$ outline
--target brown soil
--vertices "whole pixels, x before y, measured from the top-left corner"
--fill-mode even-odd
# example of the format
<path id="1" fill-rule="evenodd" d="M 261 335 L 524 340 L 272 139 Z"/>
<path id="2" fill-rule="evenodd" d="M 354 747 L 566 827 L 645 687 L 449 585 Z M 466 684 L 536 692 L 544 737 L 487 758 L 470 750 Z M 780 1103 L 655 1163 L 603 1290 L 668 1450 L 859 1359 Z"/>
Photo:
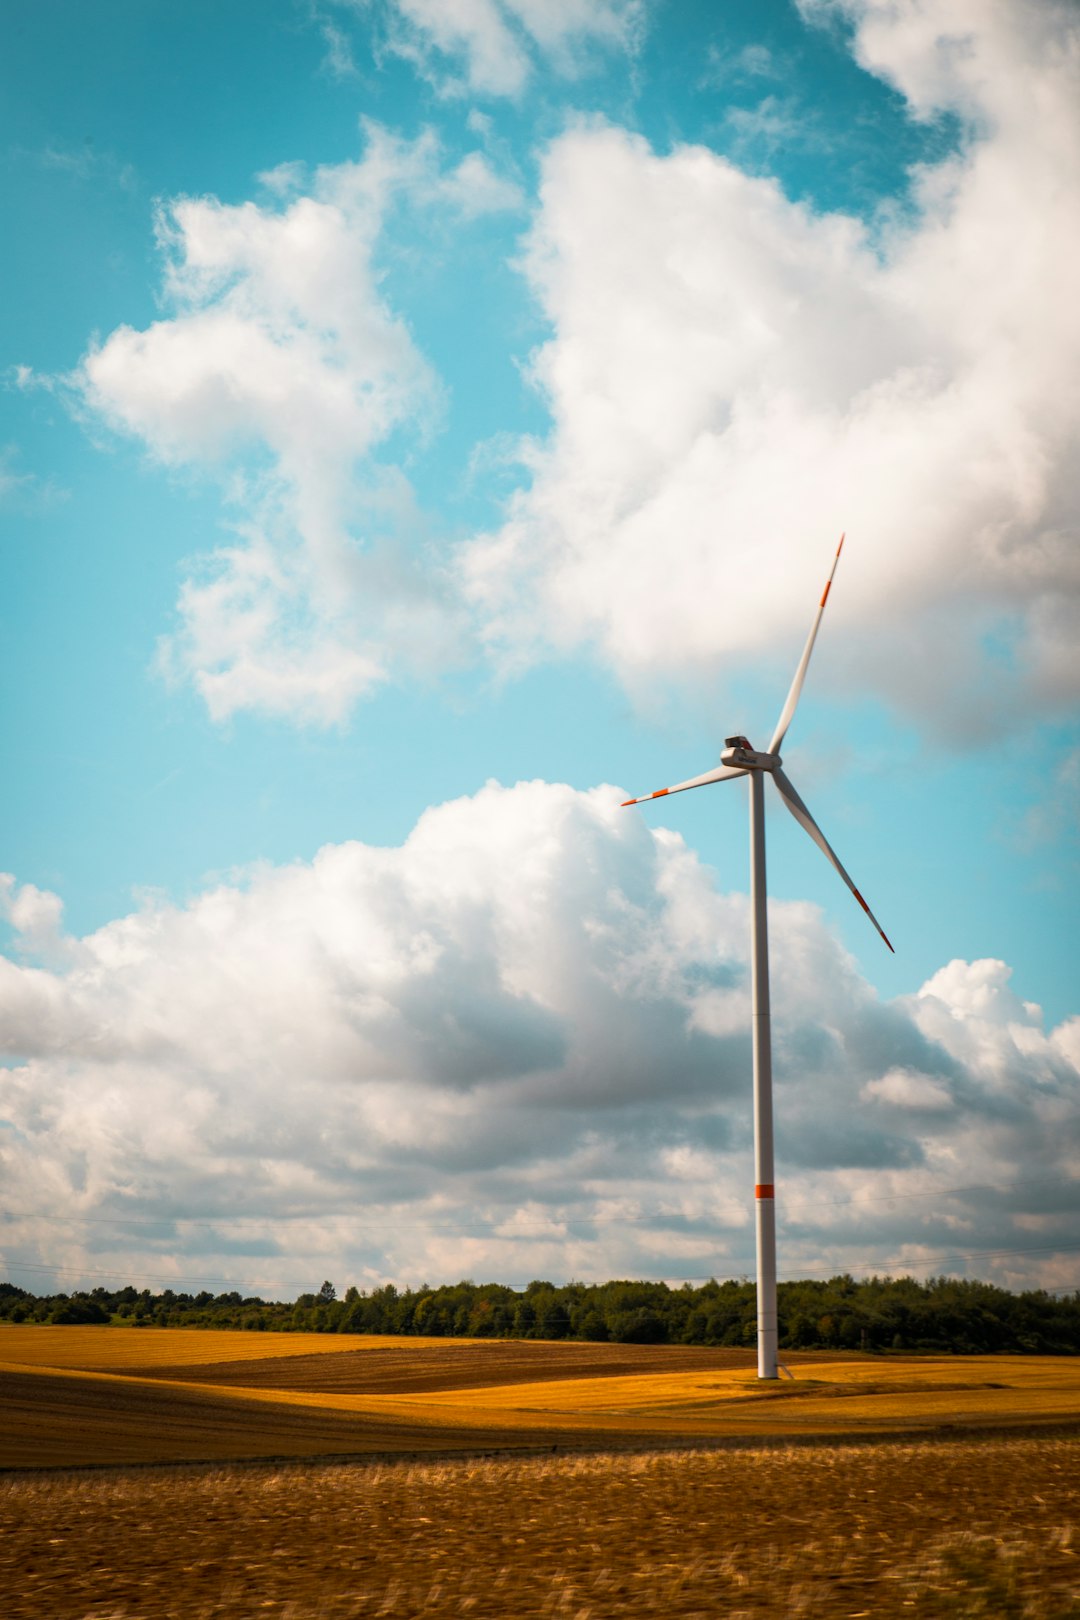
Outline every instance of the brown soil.
<path id="1" fill-rule="evenodd" d="M 521 1341 L 446 1342 L 418 1340 L 408 1345 L 250 1360 L 123 1369 L 128 1376 L 315 1393 L 405 1394 L 533 1382 L 621 1375 L 721 1370 L 744 1367 L 750 1372 L 756 1364 L 753 1350 Z M 806 1364 L 828 1359 L 823 1355 L 802 1354 L 788 1358 Z"/>
<path id="2" fill-rule="evenodd" d="M 369 1617 L 468 1616 L 473 1620 L 516 1620 L 536 1616 L 599 1620 L 638 1614 L 689 1620 L 885 1620 L 978 1617 L 988 1620 L 1076 1620 L 1080 1613 L 1076 1524 L 1080 1509 L 1080 1439 L 1043 1438 L 616 1456 L 320 1467 L 205 1469 L 0 1480 L 0 1588 L 6 1620 L 130 1620 L 365 1620 Z"/>
<path id="3" fill-rule="evenodd" d="M 73 1374 L 25 1373 L 7 1370 L 0 1374 L 0 1468 L 80 1467 L 109 1464 L 373 1454 L 380 1455 L 471 1453 L 500 1450 L 554 1449 L 550 1428 L 492 1429 L 479 1424 L 447 1426 L 408 1419 L 384 1418 L 312 1405 L 288 1405 L 114 1378 L 88 1378 Z M 559 1433 L 559 1444 L 574 1443 L 575 1435 Z M 582 1434 L 580 1441 L 596 1447 L 597 1436 Z"/>

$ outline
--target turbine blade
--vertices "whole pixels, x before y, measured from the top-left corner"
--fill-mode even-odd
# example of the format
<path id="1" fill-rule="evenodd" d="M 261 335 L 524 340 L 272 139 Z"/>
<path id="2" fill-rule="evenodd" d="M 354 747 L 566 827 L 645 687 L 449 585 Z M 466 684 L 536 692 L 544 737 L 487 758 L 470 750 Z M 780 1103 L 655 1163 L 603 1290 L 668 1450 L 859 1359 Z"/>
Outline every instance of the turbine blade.
<path id="1" fill-rule="evenodd" d="M 745 770 L 733 767 L 719 766 L 713 770 L 697 777 L 653 792 L 637 798 L 632 798 L 622 802 L 622 807 L 644 803 L 671 794 L 706 785 L 718 781 L 747 774 Z"/>
<path id="2" fill-rule="evenodd" d="M 789 811 L 823 852 L 854 895 L 890 951 L 895 953 L 891 943 L 847 872 L 826 839 L 803 801 L 782 769 L 776 766 L 772 772 L 773 779 Z"/>
<path id="3" fill-rule="evenodd" d="M 807 669 L 839 559 L 845 537 L 842 533 L 826 584 L 789 692 L 768 750 L 771 754 L 778 752 L 784 737 L 794 715 L 805 678 Z"/>

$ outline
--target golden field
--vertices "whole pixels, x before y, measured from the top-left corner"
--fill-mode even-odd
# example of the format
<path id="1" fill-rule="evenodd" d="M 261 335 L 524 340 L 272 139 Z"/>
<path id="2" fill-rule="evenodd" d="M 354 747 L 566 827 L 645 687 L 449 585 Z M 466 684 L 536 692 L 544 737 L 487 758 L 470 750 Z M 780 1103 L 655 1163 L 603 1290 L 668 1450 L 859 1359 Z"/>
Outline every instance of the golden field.
<path id="1" fill-rule="evenodd" d="M 1063 1358 L 787 1358 L 795 1379 L 759 1387 L 748 1352 L 667 1347 L 5 1325 L 0 1334 L 0 1564 L 3 1613 L 12 1620 L 315 1619 L 378 1616 L 554 1616 L 606 1620 L 623 1615 L 758 1617 L 984 1616 L 988 1620 L 1080 1620 L 1080 1361 Z"/>
<path id="2" fill-rule="evenodd" d="M 174 1330 L 7 1325 L 0 1328 L 0 1466 L 9 1468 L 354 1454 L 381 1454 L 641 1444 L 696 1444 L 744 1439 L 931 1433 L 1080 1422 L 1080 1359 L 1047 1357 L 847 1358 L 808 1353 L 787 1358 L 794 1378 L 761 1386 L 749 1351 L 676 1347 Z"/>

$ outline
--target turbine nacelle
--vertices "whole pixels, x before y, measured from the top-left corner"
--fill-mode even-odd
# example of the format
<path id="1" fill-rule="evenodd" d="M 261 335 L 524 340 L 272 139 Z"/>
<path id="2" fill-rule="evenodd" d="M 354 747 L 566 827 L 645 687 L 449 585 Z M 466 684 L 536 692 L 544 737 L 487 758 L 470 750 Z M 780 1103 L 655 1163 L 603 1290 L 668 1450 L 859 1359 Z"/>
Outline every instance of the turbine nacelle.
<path id="1" fill-rule="evenodd" d="M 893 947 L 782 767 L 780 749 L 795 712 L 843 544 L 842 535 L 789 692 L 767 751 L 756 751 L 742 734 L 727 737 L 720 763 L 710 771 L 641 797 L 622 801 L 628 806 L 721 781 L 767 772 L 789 811 L 824 854 L 865 912 L 890 951 Z"/>
<path id="2" fill-rule="evenodd" d="M 721 763 L 727 767 L 742 770 L 774 770 L 782 764 L 780 753 L 766 753 L 755 751 L 745 737 L 738 736 L 725 739 L 725 748 L 721 755 Z"/>

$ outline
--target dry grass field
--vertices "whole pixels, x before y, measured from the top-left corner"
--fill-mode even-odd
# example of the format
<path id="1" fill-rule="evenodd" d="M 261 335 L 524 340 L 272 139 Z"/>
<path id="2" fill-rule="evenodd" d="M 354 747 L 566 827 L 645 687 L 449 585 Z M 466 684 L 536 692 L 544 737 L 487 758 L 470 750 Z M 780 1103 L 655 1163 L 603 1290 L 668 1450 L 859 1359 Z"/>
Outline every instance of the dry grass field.
<path id="1" fill-rule="evenodd" d="M 10 1326 L 0 1330 L 0 1612 L 14 1620 L 176 1620 L 447 1615 L 600 1619 L 630 1614 L 689 1617 L 985 1616 L 985 1620 L 1080 1620 L 1080 1359 L 789 1357 L 793 1379 L 762 1389 L 746 1352 L 639 1346 Z"/>
<path id="2" fill-rule="evenodd" d="M 568 1620 L 610 1620 L 623 1615 L 834 1620 L 838 1617 L 982 1617 L 986 1620 L 1077 1620 L 1080 1615 L 1080 1439 L 1044 1436 L 589 1456 L 122 1472 L 10 1476 L 0 1483 L 0 1591 L 9 1620 L 129 1620 L 165 1617 L 187 1620 L 341 1620 L 379 1616 L 564 1617 Z"/>

